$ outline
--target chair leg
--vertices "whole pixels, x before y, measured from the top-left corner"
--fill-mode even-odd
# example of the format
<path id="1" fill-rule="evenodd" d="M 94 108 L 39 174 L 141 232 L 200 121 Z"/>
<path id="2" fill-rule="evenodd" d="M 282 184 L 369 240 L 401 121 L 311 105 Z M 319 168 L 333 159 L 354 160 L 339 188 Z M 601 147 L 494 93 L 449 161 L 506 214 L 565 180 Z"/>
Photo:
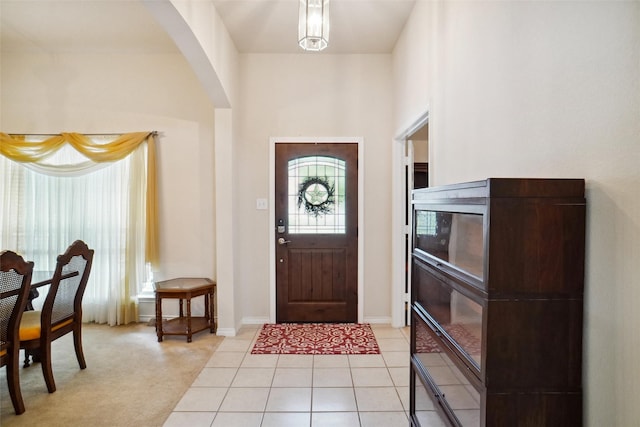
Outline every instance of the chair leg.
<path id="1" fill-rule="evenodd" d="M 76 326 L 73 331 L 74 344 L 76 356 L 81 370 L 86 368 L 86 364 L 83 351 L 82 343 L 81 326 L 80 324 L 76 324 Z"/>
<path id="2" fill-rule="evenodd" d="M 32 361 L 34 363 L 38 363 L 40 362 L 39 349 L 35 348 L 37 349 L 25 349 L 25 358 L 23 367 L 26 368 L 30 366 Z"/>
<path id="3" fill-rule="evenodd" d="M 9 356 L 6 367 L 6 374 L 9 391 L 12 403 L 16 414 L 19 415 L 25 412 L 25 408 L 21 392 L 19 377 L 19 351 L 15 351 L 13 357 Z"/>
<path id="4" fill-rule="evenodd" d="M 25 357 L 24 361 L 23 368 L 26 368 L 30 366 L 30 358 L 31 356 L 29 350 L 25 349 L 24 351 Z"/>
<path id="5" fill-rule="evenodd" d="M 52 393 L 56 391 L 55 381 L 53 376 L 51 358 L 51 342 L 48 342 L 43 345 L 41 343 L 40 352 L 42 370 L 46 385 L 49 393 Z"/>

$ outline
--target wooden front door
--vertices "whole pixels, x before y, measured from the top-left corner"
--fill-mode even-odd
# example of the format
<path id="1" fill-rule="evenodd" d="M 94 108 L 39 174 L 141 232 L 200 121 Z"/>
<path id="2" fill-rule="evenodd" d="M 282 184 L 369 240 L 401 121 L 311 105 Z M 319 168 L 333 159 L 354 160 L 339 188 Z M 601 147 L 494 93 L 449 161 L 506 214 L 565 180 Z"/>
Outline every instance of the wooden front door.
<path id="1" fill-rule="evenodd" d="M 358 143 L 277 143 L 275 147 L 276 291 L 276 322 L 357 322 L 358 222 Z"/>

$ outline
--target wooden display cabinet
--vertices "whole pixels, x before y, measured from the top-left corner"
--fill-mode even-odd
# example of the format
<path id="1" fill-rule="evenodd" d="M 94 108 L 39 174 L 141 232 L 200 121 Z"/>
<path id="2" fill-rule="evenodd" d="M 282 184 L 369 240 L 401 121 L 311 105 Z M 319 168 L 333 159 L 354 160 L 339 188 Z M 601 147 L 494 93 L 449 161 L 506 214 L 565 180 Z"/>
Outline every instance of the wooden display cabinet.
<path id="1" fill-rule="evenodd" d="M 413 240 L 410 411 L 412 426 L 427 425 L 428 418 L 434 416 L 433 406 L 448 424 L 458 426 L 582 426 L 582 332 L 586 204 L 584 196 L 584 179 L 525 179 L 491 178 L 483 181 L 414 190 L 412 198 L 414 225 Z"/>

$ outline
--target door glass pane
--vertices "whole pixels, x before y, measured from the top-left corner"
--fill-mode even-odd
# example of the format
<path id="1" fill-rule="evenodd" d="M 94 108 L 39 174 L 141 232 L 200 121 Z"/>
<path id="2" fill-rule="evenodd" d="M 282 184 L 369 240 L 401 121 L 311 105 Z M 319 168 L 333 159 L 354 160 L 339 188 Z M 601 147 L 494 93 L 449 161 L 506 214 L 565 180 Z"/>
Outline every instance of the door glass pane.
<path id="1" fill-rule="evenodd" d="M 346 162 L 337 158 L 322 156 L 308 156 L 293 159 L 288 162 L 288 231 L 292 234 L 342 234 L 346 233 L 346 208 L 345 204 Z"/>

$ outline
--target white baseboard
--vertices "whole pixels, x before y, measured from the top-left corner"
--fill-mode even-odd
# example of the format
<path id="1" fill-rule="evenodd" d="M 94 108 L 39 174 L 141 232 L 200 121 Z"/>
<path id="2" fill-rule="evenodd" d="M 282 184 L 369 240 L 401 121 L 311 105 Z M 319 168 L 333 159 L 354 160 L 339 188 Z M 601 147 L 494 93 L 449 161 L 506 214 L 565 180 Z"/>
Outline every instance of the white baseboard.
<path id="1" fill-rule="evenodd" d="M 270 323 L 269 317 L 243 317 L 240 325 L 237 329 L 231 328 L 218 328 L 216 331 L 216 335 L 220 336 L 233 337 L 237 335 L 237 331 L 244 325 L 261 325 L 265 324 Z M 366 317 L 363 323 L 390 325 L 391 323 L 391 317 Z"/>
<path id="2" fill-rule="evenodd" d="M 218 336 L 233 337 L 237 335 L 236 330 L 233 328 L 217 328 L 216 331 L 216 335 Z"/>
<path id="3" fill-rule="evenodd" d="M 269 318 L 270 317 L 246 317 L 242 318 L 242 325 L 262 325 L 266 323 L 270 323 Z"/>
<path id="4" fill-rule="evenodd" d="M 368 317 L 364 318 L 363 323 L 378 324 L 386 324 L 391 325 L 392 319 L 391 317 Z"/>
<path id="5" fill-rule="evenodd" d="M 139 314 L 138 318 L 138 322 L 143 323 L 147 323 L 153 319 L 155 319 L 155 315 L 151 315 L 147 314 L 143 315 L 144 314 Z"/>
<path id="6" fill-rule="evenodd" d="M 243 317 L 242 320 L 242 325 L 261 325 L 266 323 L 270 323 L 269 317 Z M 388 317 L 368 317 L 364 319 L 363 323 L 378 324 L 386 324 L 391 325 L 391 316 Z"/>

